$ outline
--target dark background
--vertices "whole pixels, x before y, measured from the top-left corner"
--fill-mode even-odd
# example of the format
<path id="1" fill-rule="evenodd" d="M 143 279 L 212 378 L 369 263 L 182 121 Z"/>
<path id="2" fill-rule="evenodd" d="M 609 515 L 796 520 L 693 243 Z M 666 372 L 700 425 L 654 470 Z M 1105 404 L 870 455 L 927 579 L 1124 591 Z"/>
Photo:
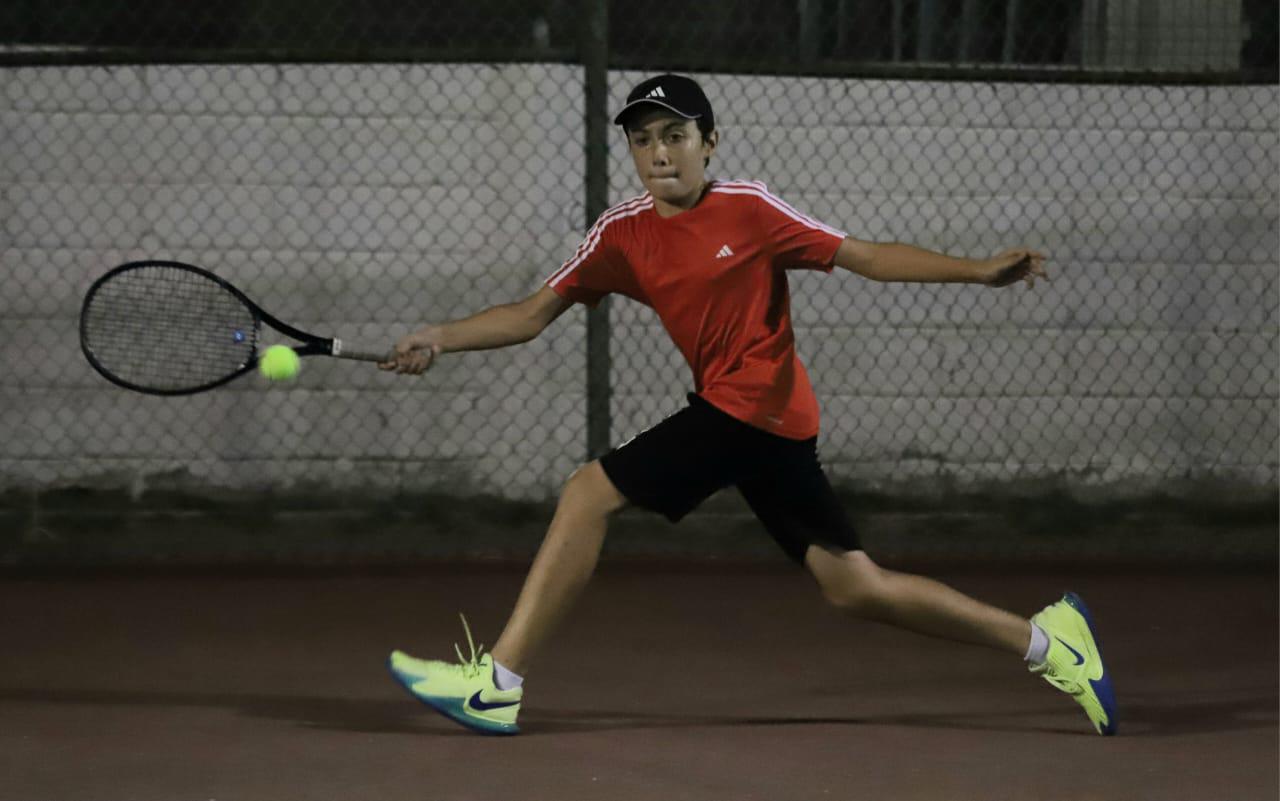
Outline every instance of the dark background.
<path id="1" fill-rule="evenodd" d="M 238 52 L 274 51 L 288 58 L 391 60 L 573 60 L 578 50 L 580 8 L 576 0 L 476 0 L 405 3 L 394 0 L 226 0 L 188 4 L 157 0 L 12 0 L 0 7 L 0 43 L 25 46 L 140 48 L 152 51 L 210 51 L 229 58 Z M 1009 0 L 812 0 L 807 23 L 796 0 L 740 0 L 730 3 L 689 3 L 684 0 L 654 0 L 644 3 L 608 2 L 610 65 L 620 67 L 659 62 L 673 67 L 786 73 L 914 63 L 1080 66 L 1083 0 L 1020 4 L 1011 32 L 1012 52 L 1004 52 Z M 1241 47 L 1241 77 L 1256 80 L 1277 77 L 1278 3 L 1261 0 L 1244 0 L 1243 13 L 1250 34 Z"/>

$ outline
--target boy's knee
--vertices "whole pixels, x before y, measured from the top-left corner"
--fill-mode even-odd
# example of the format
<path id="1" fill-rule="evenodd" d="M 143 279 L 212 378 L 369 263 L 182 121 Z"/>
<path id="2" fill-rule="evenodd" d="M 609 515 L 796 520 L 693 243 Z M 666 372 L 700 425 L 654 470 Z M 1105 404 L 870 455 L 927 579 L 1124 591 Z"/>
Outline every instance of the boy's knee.
<path id="1" fill-rule="evenodd" d="M 832 589 L 824 588 L 824 595 L 830 604 L 841 611 L 860 617 L 874 618 L 884 607 L 884 596 L 876 588 L 860 585 L 853 584 L 840 586 Z"/>
<path id="2" fill-rule="evenodd" d="M 832 606 L 851 614 L 863 617 L 875 617 L 884 609 L 887 599 L 885 591 L 884 571 L 867 557 L 864 552 L 856 551 L 838 555 L 824 551 L 809 558 L 811 570 L 817 579 L 824 597 Z"/>
<path id="3" fill-rule="evenodd" d="M 607 515 L 621 508 L 627 502 L 605 473 L 597 459 L 574 471 L 567 480 L 561 493 L 560 502 L 562 506 L 568 505 L 574 508 Z"/>

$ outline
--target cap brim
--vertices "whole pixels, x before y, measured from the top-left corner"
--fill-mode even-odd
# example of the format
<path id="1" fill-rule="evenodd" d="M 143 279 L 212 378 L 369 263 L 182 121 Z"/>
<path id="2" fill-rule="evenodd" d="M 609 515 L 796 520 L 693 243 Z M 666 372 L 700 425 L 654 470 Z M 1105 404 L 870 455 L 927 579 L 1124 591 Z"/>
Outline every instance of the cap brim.
<path id="1" fill-rule="evenodd" d="M 655 105 L 670 111 L 685 119 L 697 119 L 701 116 L 700 114 L 690 115 L 670 105 L 654 99 L 647 98 L 634 101 L 626 105 L 614 118 L 614 124 L 620 125 L 624 125 L 624 119 L 635 107 L 645 104 Z"/>

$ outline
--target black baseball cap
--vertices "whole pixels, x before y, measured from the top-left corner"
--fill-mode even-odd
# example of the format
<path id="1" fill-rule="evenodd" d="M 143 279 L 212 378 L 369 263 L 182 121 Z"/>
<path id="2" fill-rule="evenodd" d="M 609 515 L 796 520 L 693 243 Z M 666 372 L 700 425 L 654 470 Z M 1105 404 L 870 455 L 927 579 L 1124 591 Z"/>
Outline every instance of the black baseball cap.
<path id="1" fill-rule="evenodd" d="M 624 126 L 633 109 L 643 104 L 650 104 L 665 108 L 687 119 L 705 119 L 710 127 L 714 130 L 714 115 L 708 99 L 697 82 L 688 77 L 668 73 L 649 78 L 637 85 L 628 95 L 624 106 L 614 119 L 615 124 Z"/>

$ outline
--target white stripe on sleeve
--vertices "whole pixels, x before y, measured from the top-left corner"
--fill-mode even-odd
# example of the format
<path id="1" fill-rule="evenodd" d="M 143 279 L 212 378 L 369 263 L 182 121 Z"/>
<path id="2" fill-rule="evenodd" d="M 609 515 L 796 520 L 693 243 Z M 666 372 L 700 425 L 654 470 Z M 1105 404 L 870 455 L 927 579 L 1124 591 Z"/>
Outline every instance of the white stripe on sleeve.
<path id="1" fill-rule="evenodd" d="M 757 196 L 781 212 L 795 220 L 809 227 L 843 239 L 847 236 L 844 232 L 826 225 L 798 211 L 777 197 L 768 192 L 757 187 L 753 184 L 745 186 L 738 184 L 717 185 L 711 191 L 732 194 L 743 194 Z"/>
<path id="2" fill-rule="evenodd" d="M 575 270 L 594 250 L 601 240 L 604 232 L 608 225 L 618 220 L 641 213 L 653 206 L 652 199 L 645 195 L 614 207 L 602 214 L 572 257 L 546 280 L 546 285 L 554 287 Z"/>

